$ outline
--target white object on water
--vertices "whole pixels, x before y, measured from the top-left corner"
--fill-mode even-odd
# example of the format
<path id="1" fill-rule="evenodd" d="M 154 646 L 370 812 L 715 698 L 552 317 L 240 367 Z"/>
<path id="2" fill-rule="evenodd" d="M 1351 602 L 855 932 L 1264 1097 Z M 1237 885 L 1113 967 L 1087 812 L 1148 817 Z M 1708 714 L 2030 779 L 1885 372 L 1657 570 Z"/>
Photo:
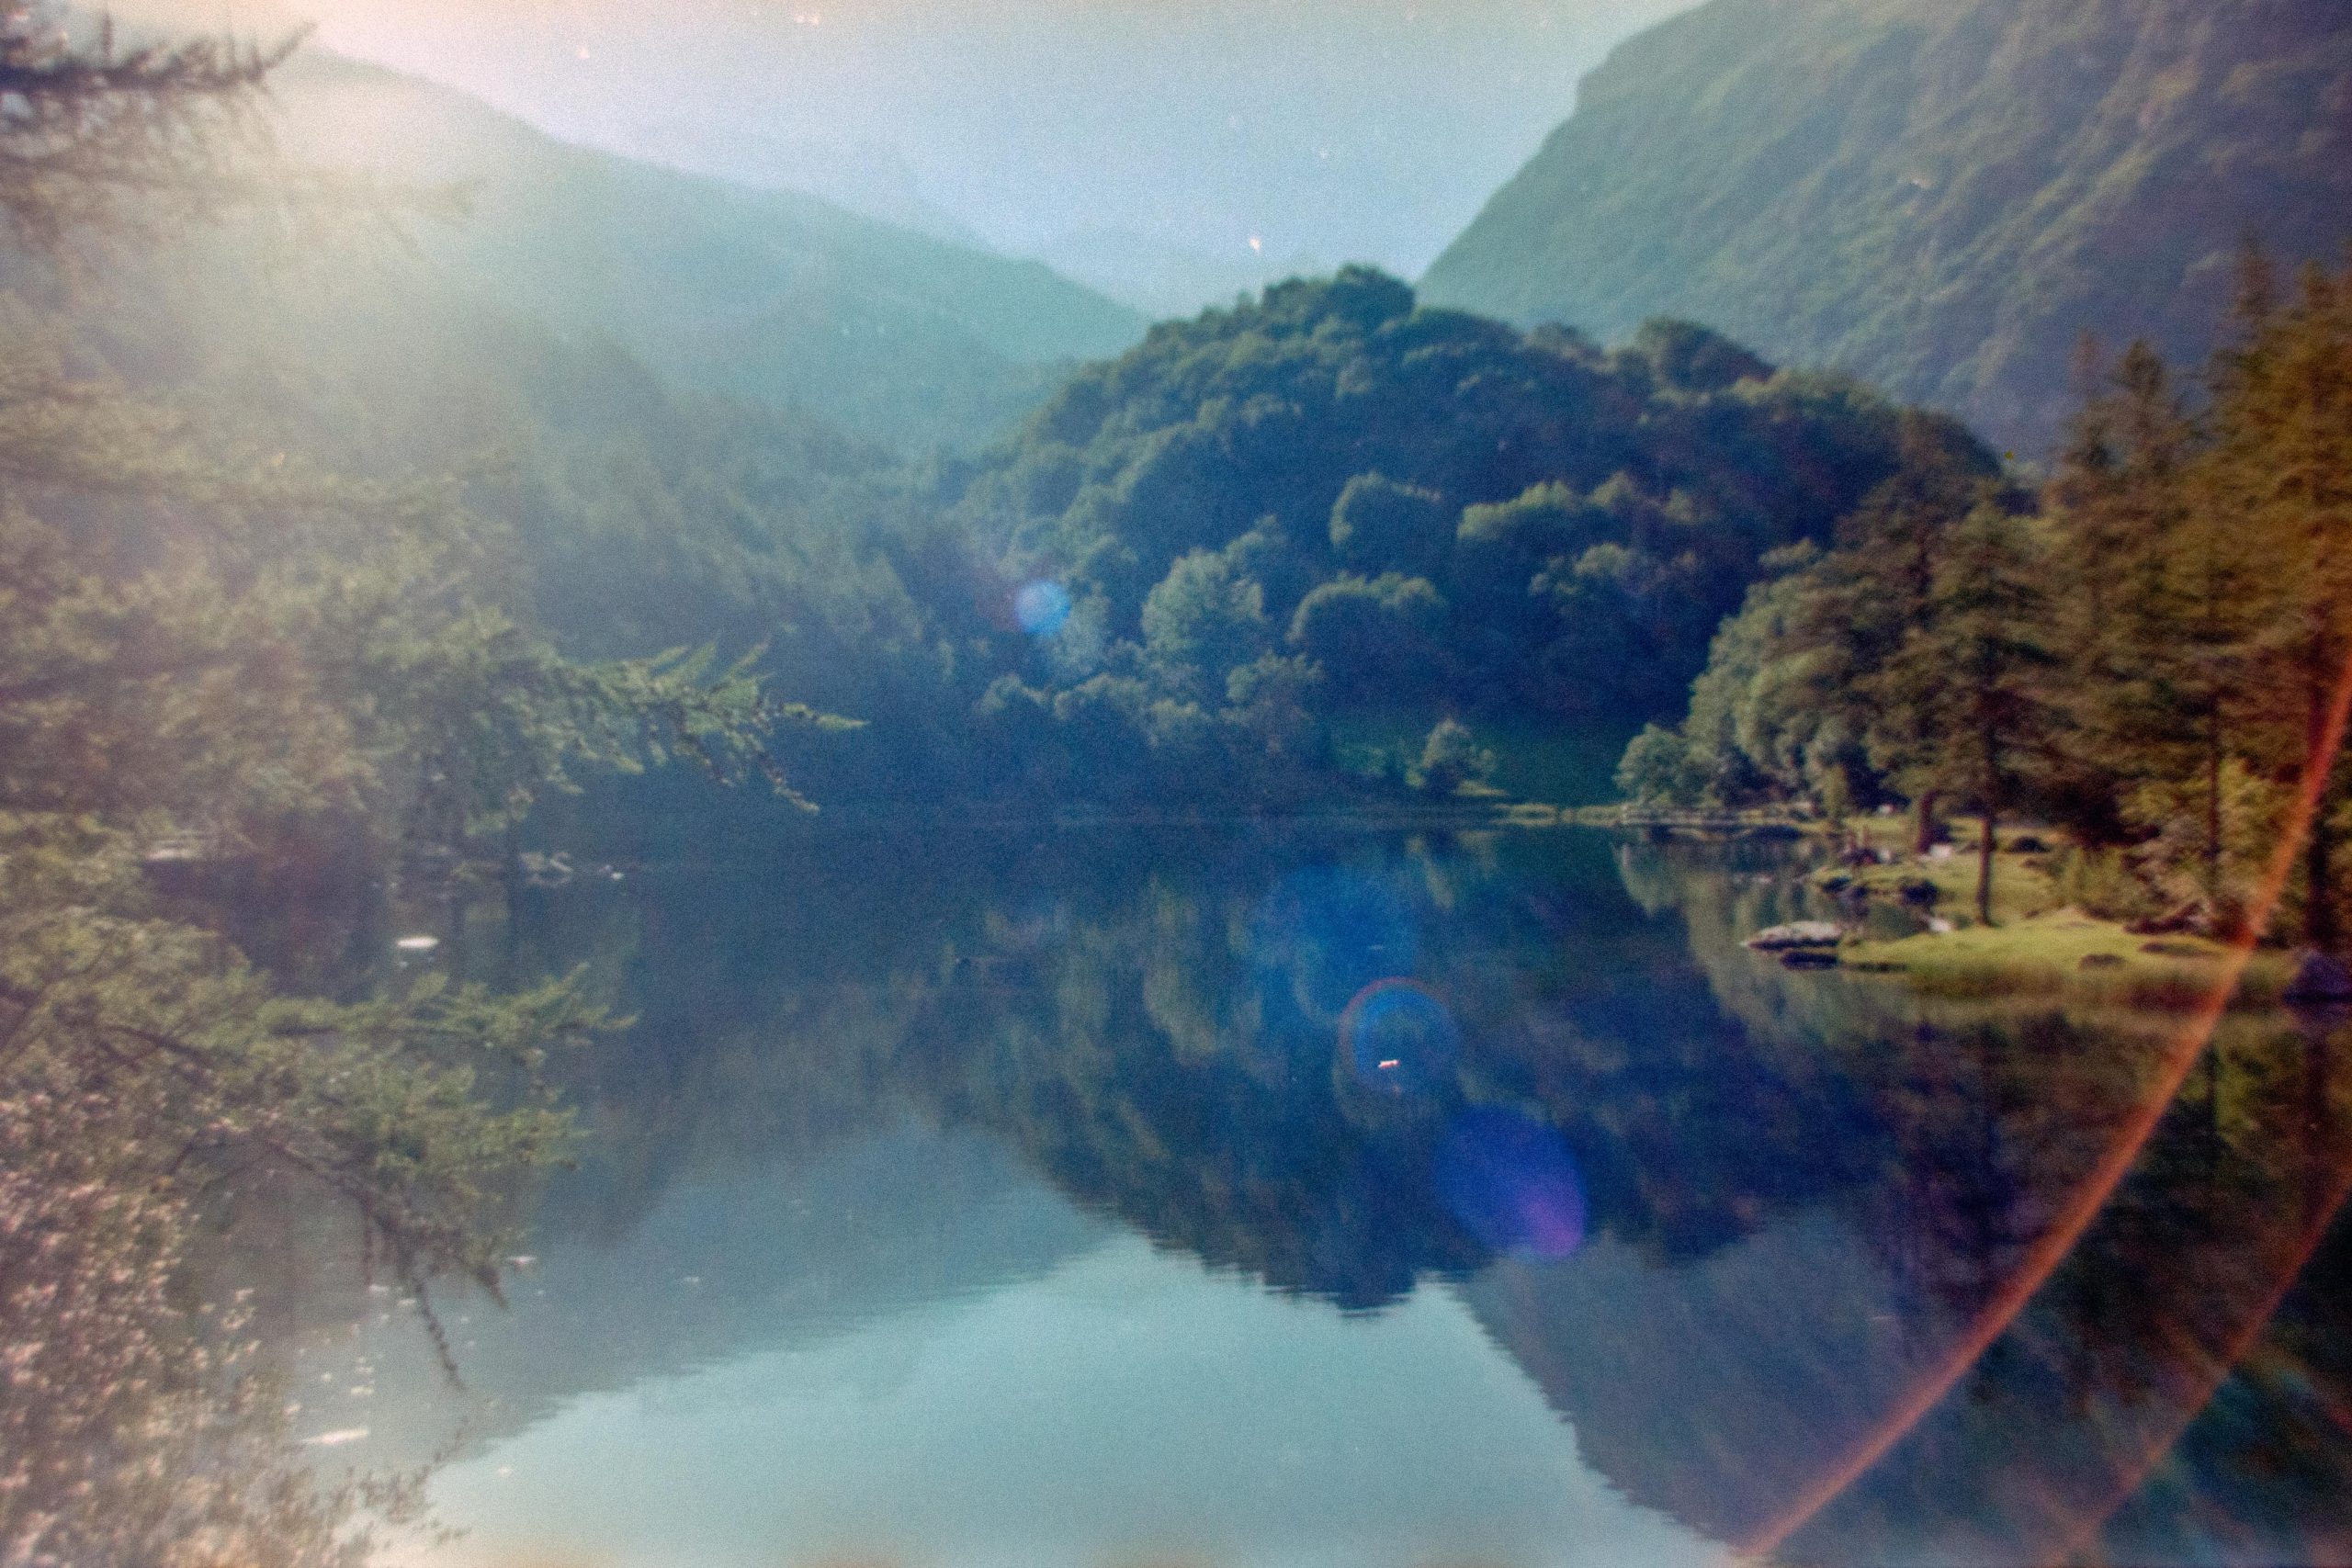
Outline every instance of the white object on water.
<path id="1" fill-rule="evenodd" d="M 1956 928 L 1951 920 L 1942 917 L 1932 917 L 1928 919 L 1928 928 L 1931 934 L 1951 934 Z"/>
<path id="2" fill-rule="evenodd" d="M 1836 947 L 1847 935 L 1844 927 L 1834 921 L 1807 920 L 1772 927 L 1758 932 L 1747 940 L 1743 945 L 1754 951 L 1775 953 L 1802 949 L 1825 949 Z"/>
<path id="3" fill-rule="evenodd" d="M 399 951 L 421 953 L 434 951 L 439 944 L 439 939 L 430 935 L 419 934 L 403 937 L 397 940 L 394 945 Z"/>

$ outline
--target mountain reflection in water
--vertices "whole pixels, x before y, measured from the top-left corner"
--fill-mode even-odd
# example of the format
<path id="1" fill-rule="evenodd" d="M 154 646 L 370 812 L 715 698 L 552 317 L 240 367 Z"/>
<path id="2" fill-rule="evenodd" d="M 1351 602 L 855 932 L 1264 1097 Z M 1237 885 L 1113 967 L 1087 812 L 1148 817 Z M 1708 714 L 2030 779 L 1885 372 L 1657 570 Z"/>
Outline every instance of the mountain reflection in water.
<path id="1" fill-rule="evenodd" d="M 1630 845 L 1600 835 L 1079 830 L 914 839 L 850 826 L 793 839 L 766 864 L 658 870 L 622 883 L 528 893 L 511 925 L 462 945 L 467 964 L 512 977 L 590 962 L 639 1024 L 579 1066 L 584 1159 L 546 1191 L 511 1303 L 437 1303 L 463 1382 L 450 1385 L 412 1306 L 368 1287 L 298 1213 L 252 1216 L 216 1266 L 259 1285 L 266 1343 L 302 1393 L 301 1431 L 340 1437 L 335 1462 L 410 1465 L 447 1450 L 432 1499 L 461 1539 L 418 1553 L 435 1563 L 1718 1563 L 1853 1449 L 1963 1331 L 2133 1107 L 2165 1023 L 2015 1003 L 1927 1002 L 1871 977 L 1782 970 L 1737 946 L 1755 927 L 1808 912 L 1796 849 Z M 2187 1564 L 2327 1560 L 2352 1540 L 2345 1233 L 2324 1213 L 2352 1171 L 2342 1019 L 2234 1016 L 2118 1197 L 2075 1253 L 1958 1389 L 1780 1551 L 1792 1563 L 2036 1562 L 2084 1538 L 2112 1560 Z"/>

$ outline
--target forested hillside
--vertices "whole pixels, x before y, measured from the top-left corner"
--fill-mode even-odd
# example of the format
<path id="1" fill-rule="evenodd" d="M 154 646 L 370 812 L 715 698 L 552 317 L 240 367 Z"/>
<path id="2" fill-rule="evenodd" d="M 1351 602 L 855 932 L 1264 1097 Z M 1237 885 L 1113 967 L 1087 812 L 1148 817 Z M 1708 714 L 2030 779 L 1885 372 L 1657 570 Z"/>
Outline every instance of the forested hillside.
<path id="1" fill-rule="evenodd" d="M 945 522 L 917 500 L 917 470 L 864 422 L 835 422 L 804 403 L 712 392 L 651 364 L 618 333 L 581 324 L 598 306 L 566 287 L 537 290 L 496 254 L 515 231 L 477 191 L 455 212 L 434 186 L 350 179 L 343 165 L 262 161 L 261 179 L 312 193 L 288 202 L 233 202 L 207 220 L 64 253 L 15 243 L 0 249 L 0 278 L 20 326 L 75 379 L 168 410 L 183 446 L 227 446 L 388 490 L 431 482 L 465 505 L 472 592 L 582 657 L 623 657 L 710 643 L 730 660 L 757 649 L 768 672 L 825 704 L 862 715 L 941 692 L 926 609 L 934 593 L 907 585 Z M 883 356 L 856 365 L 851 392 L 919 412 L 926 397 L 922 362 Z M 596 255 L 641 242 L 629 211 L 571 213 L 581 242 L 564 265 L 600 276 Z M 1011 418 L 1060 370 L 993 362 L 978 378 L 1035 377 L 1001 412 Z M 438 96 L 418 86 L 413 157 L 429 165 Z M 702 308 L 705 332 L 723 337 L 724 307 L 706 295 L 664 305 L 684 319 Z M 633 292 L 661 294 L 659 255 L 621 269 Z M 283 160 L 324 151 L 298 127 L 277 137 Z M 873 751 L 877 768 L 907 739 L 896 730 Z M 506 126 L 550 159 L 571 155 Z M 363 72 L 362 80 L 406 94 L 411 85 Z M 721 187 L 684 184 L 725 207 Z"/>
<path id="2" fill-rule="evenodd" d="M 277 85 L 284 154 L 322 169 L 356 149 L 395 198 L 390 210 L 244 214 L 96 262 L 103 289 L 31 256 L 10 265 L 12 286 L 73 354 L 246 444 L 385 484 L 446 477 L 483 525 L 476 589 L 581 656 L 622 657 L 709 643 L 729 660 L 748 652 L 795 697 L 874 722 L 859 736 L 792 742 L 794 765 L 827 800 L 1184 803 L 1227 794 L 1270 806 L 1315 798 L 1347 778 L 1447 791 L 1501 764 L 1503 786 L 1549 798 L 1596 798 L 1626 737 L 1675 711 L 1716 628 L 1775 551 L 1819 542 L 1890 476 L 1926 466 L 1989 474 L 1992 461 L 1956 423 L 1904 412 L 1853 381 L 1776 369 L 1706 328 L 1658 321 L 1620 350 L 1419 305 L 1408 287 L 1362 268 L 1156 329 L 1139 348 L 1080 369 L 1008 442 L 978 457 L 910 465 L 880 438 L 926 406 L 936 360 L 879 353 L 839 372 L 831 406 L 887 402 L 895 413 L 835 422 L 746 370 L 771 348 L 813 377 L 788 341 L 741 330 L 741 314 L 787 298 L 831 310 L 841 296 L 795 291 L 829 267 L 874 300 L 995 333 L 994 375 L 1086 313 L 1058 279 L 835 214 L 812 231 L 798 198 L 757 197 L 560 147 L 452 95 L 344 62 L 295 60 Z M 421 180 L 471 174 L 453 214 Z"/>
<path id="3" fill-rule="evenodd" d="M 1527 324 L 1555 320 L 1611 339 L 1660 312 L 1704 321 L 1790 362 L 1838 366 L 1905 398 L 1956 412 L 1996 440 L 2037 455 L 2051 446 L 2078 393 L 2071 369 L 2077 336 L 2089 331 L 2113 348 L 2140 337 L 2178 362 L 2200 356 L 2226 311 L 2232 251 L 2251 231 L 2284 260 L 2334 257 L 2352 203 L 2352 9 L 2326 0 L 1714 0 L 1625 44 L 1583 85 L 1576 112 L 1428 273 L 1427 297 Z"/>
<path id="4" fill-rule="evenodd" d="M 127 51 L 24 8 L 0 17 L 0 64 L 11 87 L 0 142 L 0 1337 L 8 1346 L 0 1420 L 0 1539 L 17 1562 L 348 1563 L 367 1551 L 366 1524 L 401 1512 L 395 1488 L 321 1481 L 288 1440 L 283 1388 L 253 1374 L 242 1306 L 216 1307 L 188 1258 L 234 1187 L 280 1182 L 315 1213 L 334 1207 L 424 1311 L 430 1282 L 457 1274 L 493 1290 L 511 1253 L 509 1195 L 572 1146 L 548 1062 L 612 1025 L 580 976 L 511 976 L 500 989 L 408 964 L 443 939 L 388 941 L 367 908 L 393 886 L 409 911 L 438 906 L 453 945 L 483 873 L 516 877 L 522 826 L 540 801 L 596 775 L 684 764 L 791 795 L 775 737 L 826 721 L 768 693 L 749 665 L 677 649 L 596 662 L 568 657 L 526 612 L 528 519 L 492 509 L 488 482 L 443 457 L 513 427 L 490 416 L 533 378 L 581 371 L 504 329 L 455 313 L 398 321 L 413 358 L 403 404 L 332 363 L 285 355 L 270 333 L 300 329 L 292 295 L 193 289 L 209 264 L 263 287 L 258 253 L 175 244 L 234 209 L 255 220 L 266 207 L 223 155 L 278 57 L 220 39 Z M 237 874 L 357 893 L 317 906 L 289 894 L 287 919 L 337 971 L 254 964 L 228 889 Z M 386 305 L 313 272 L 308 287 L 345 299 L 356 326 Z M 477 374 L 438 380 L 436 352 Z"/>
<path id="5" fill-rule="evenodd" d="M 969 445 L 1002 434 L 1051 391 L 1074 361 L 1119 351 L 1141 335 L 1142 318 L 1033 262 L 1015 261 L 852 214 L 812 197 L 736 186 L 560 143 L 457 92 L 327 54 L 306 51 L 274 80 L 278 141 L 288 157 L 316 166 L 362 170 L 413 187 L 449 187 L 463 202 L 461 217 L 411 225 L 412 254 L 400 263 L 443 287 L 567 333 L 613 339 L 687 389 L 806 406 L 856 429 L 865 439 L 919 451 L 935 444 Z"/>
<path id="6" fill-rule="evenodd" d="M 979 464 L 955 508 L 976 545 L 1001 564 L 995 630 L 973 637 L 995 650 L 1022 649 L 981 705 L 1002 746 L 1040 771 L 1026 781 L 1049 794 L 1102 788 L 1116 738 L 1141 744 L 1176 794 L 1242 786 L 1231 769 L 1204 767 L 1238 750 L 1250 758 L 1342 762 L 1350 738 L 1385 727 L 1411 737 L 1449 715 L 1505 730 L 1517 724 L 1602 745 L 1673 705 L 1760 561 L 1802 542 L 1821 542 L 1873 489 L 1911 466 L 1992 472 L 1989 458 L 1958 425 L 1901 411 L 1850 381 L 1778 371 L 1704 328 L 1661 321 L 1612 353 L 1557 330 L 1524 335 L 1498 322 L 1419 305 L 1406 285 L 1364 268 L 1157 328 L 1140 349 L 1080 373 L 1019 437 Z M 1476 760 L 1451 729 L 1387 759 L 1447 779 Z"/>

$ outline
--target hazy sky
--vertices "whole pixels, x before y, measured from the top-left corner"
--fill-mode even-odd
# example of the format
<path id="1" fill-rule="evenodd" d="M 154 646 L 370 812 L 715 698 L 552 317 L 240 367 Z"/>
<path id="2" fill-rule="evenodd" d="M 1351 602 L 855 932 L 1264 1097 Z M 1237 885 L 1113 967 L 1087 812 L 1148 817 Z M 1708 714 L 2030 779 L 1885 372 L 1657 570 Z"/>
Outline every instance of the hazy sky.
<path id="1" fill-rule="evenodd" d="M 887 215 L 966 231 L 1005 252 L 1042 255 L 1079 271 L 1147 269 L 1149 256 L 1188 254 L 1202 266 L 1261 271 L 1295 260 L 1371 260 L 1415 276 L 1572 107 L 1575 80 L 1627 33 L 1685 6 L 1690 0 L 147 0 L 204 24 L 255 28 L 289 14 L 312 16 L 326 45 L 468 89 L 560 136 L 733 178 L 815 188 Z"/>

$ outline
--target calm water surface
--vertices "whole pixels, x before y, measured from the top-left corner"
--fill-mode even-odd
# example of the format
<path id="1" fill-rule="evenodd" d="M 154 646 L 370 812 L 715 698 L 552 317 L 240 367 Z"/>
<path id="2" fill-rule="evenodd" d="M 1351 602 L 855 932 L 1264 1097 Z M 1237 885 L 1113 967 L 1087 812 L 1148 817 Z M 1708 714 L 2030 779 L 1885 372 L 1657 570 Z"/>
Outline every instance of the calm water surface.
<path id="1" fill-rule="evenodd" d="M 1791 1525 L 1780 1559 L 1818 1563 L 2253 1562 L 2340 1560 L 2352 1546 L 2346 1236 L 2329 1223 L 2352 1168 L 2338 1018 L 2235 1018 L 2086 1240 L 1950 1393 L 1897 1437 L 1885 1424 L 1983 1315 L 2132 1107 L 2173 1023 L 1914 998 L 1881 980 L 1784 970 L 1737 947 L 1755 926 L 1808 912 L 1792 849 L 1635 845 L 1599 834 L 1078 829 L 915 837 L 843 824 L 728 864 L 672 865 L 528 895 L 510 926 L 476 928 L 445 960 L 492 978 L 589 964 L 637 1026 L 577 1066 L 583 1157 L 539 1195 L 509 1303 L 435 1298 L 458 1379 L 441 1369 L 419 1304 L 362 1280 L 333 1224 L 298 1211 L 256 1220 L 244 1262 L 322 1464 L 437 1465 L 429 1491 L 456 1540 L 405 1546 L 408 1561 L 451 1565 L 1706 1564 Z M 1873 1434 L 1895 1439 L 1841 1488 L 1823 1486 Z"/>

